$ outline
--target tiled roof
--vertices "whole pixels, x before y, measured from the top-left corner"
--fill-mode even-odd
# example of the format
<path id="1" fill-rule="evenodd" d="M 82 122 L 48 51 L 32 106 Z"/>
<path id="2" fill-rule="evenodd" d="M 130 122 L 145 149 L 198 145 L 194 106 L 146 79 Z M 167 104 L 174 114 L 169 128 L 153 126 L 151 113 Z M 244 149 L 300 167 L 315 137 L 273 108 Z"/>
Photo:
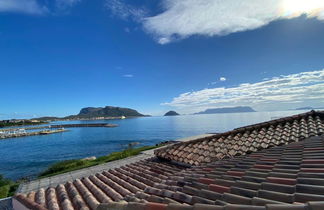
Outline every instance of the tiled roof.
<path id="1" fill-rule="evenodd" d="M 124 166 L 99 173 L 92 176 L 74 180 L 75 181 L 61 184 L 54 188 L 41 189 L 35 192 L 33 191 L 26 194 L 19 194 L 14 198 L 30 209 L 45 210 L 43 209 L 66 210 L 80 209 L 84 210 L 91 209 L 95 209 L 100 203 L 104 203 L 123 200 L 125 197 L 134 195 L 145 190 L 146 188 L 155 186 L 156 183 L 160 183 L 169 176 L 181 171 L 184 167 L 169 164 L 155 159 L 153 158 Z"/>
<path id="2" fill-rule="evenodd" d="M 213 209 L 221 209 L 228 210 L 232 209 L 259 210 L 281 210 L 285 209 L 304 210 L 324 210 L 324 136 L 308 138 L 307 140 L 286 145 L 271 148 L 245 156 L 242 156 L 194 167 L 184 170 L 171 176 L 153 187 L 147 187 L 143 192 L 124 198 L 128 203 L 112 203 L 108 205 L 102 205 L 101 209 L 121 209 L 126 210 L 131 209 L 135 206 L 142 206 L 137 209 L 148 209 L 173 210 L 180 209 L 184 210 Z M 116 208 L 122 206 L 123 208 Z"/>
<path id="3" fill-rule="evenodd" d="M 195 204 L 190 206 L 185 204 L 176 204 L 172 203 L 168 204 L 154 203 L 155 202 L 139 203 L 132 202 L 128 203 L 123 203 L 119 202 L 119 203 L 114 202 L 107 204 L 101 204 L 96 210 L 324 210 L 324 202 L 309 202 L 305 204 L 294 205 L 280 204 L 268 204 L 264 206 L 253 206 L 247 205 L 229 204 L 222 206 L 218 205 L 200 204 Z"/>
<path id="4" fill-rule="evenodd" d="M 204 138 L 182 143 L 175 144 L 168 147 L 156 150 L 155 151 L 156 156 L 165 159 L 192 165 L 199 165 L 203 163 L 207 163 L 222 159 L 239 155 L 249 154 L 258 150 L 299 141 L 312 136 L 320 135 L 324 133 L 324 112 L 318 112 L 313 111 L 302 114 L 292 116 L 244 127 L 227 132 Z"/>
<path id="5" fill-rule="evenodd" d="M 154 158 L 134 163 L 60 185 L 54 188 L 42 189 L 26 194 L 19 194 L 13 198 L 30 209 L 44 210 L 48 209 L 67 210 L 80 209 L 84 210 L 95 209 L 99 206 L 98 210 L 108 209 L 123 210 L 133 209 L 158 210 L 198 210 L 202 209 L 211 210 L 217 209 L 228 210 L 261 210 L 298 209 L 311 210 L 324 209 L 324 155 L 323 112 L 311 112 L 303 114 L 238 129 L 211 137 L 178 144 L 158 151 L 157 154 L 171 154 L 177 157 L 180 152 L 182 160 L 192 160 L 210 157 L 210 161 L 199 161 L 195 166 L 186 168 L 178 165 L 174 161 L 166 162 L 166 157 L 160 159 Z M 188 158 L 183 153 L 194 147 L 199 148 L 198 152 L 192 151 L 196 156 Z M 222 154 L 220 159 L 210 155 L 214 152 Z M 175 158 L 168 158 L 180 162 L 186 162 Z M 218 148 L 214 144 L 218 142 Z M 177 155 L 172 153 L 178 151 Z M 232 149 L 237 152 L 232 153 Z M 189 157 L 189 153 L 184 153 Z"/>
<path id="6" fill-rule="evenodd" d="M 101 203 L 110 203 L 102 206 L 97 210 L 109 209 L 124 210 L 142 209 L 146 210 L 150 209 L 155 210 L 200 210 L 205 209 L 240 210 L 281 210 L 285 209 L 298 210 L 319 210 L 324 209 L 324 136 L 309 138 L 303 141 L 271 148 L 248 155 L 242 156 L 181 170 L 170 165 L 149 160 L 120 169 L 116 169 L 106 173 L 95 175 L 102 182 L 95 181 L 94 177 L 86 178 L 45 190 L 29 193 L 26 197 L 20 194 L 15 198 L 28 208 L 37 210 L 54 209 L 95 209 Z M 122 199 L 126 200 L 121 203 L 113 203 Z M 148 170 L 140 171 L 148 166 Z M 155 175 L 150 170 L 155 169 Z M 138 187 L 132 190 L 131 186 Z M 136 172 L 131 169 L 137 168 Z"/>

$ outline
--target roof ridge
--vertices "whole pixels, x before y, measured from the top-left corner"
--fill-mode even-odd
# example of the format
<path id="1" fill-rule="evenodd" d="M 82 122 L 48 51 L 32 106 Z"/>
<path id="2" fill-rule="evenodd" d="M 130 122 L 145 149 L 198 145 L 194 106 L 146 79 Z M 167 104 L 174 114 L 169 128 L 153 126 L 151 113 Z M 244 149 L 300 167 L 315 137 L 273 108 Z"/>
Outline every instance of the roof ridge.
<path id="1" fill-rule="evenodd" d="M 219 137 L 224 136 L 226 137 L 232 134 L 235 134 L 240 132 L 253 130 L 255 128 L 260 128 L 273 125 L 275 124 L 284 122 L 290 120 L 288 121 L 292 121 L 296 119 L 297 118 L 302 118 L 306 116 L 312 116 L 316 114 L 324 115 L 324 111 L 319 111 L 311 110 L 311 111 L 300 114 L 298 114 L 268 121 L 263 122 L 250 125 L 241 127 L 235 128 L 233 130 L 222 132 L 224 133 L 218 133 L 214 135 L 206 137 L 196 139 L 184 142 L 175 143 L 163 148 L 161 148 L 161 150 L 171 147 L 175 145 L 182 144 L 187 144 L 194 143 L 205 140 Z M 156 149 L 156 150 L 160 150 L 160 149 Z"/>
<path id="2" fill-rule="evenodd" d="M 273 124 L 282 122 L 286 120 L 291 120 L 295 118 L 301 118 L 307 116 L 313 116 L 317 114 L 323 114 L 323 111 L 319 111 L 311 110 L 312 111 L 301 113 L 302 114 L 291 115 L 293 116 L 282 117 L 278 119 L 275 119 L 268 121 L 263 122 L 250 125 L 246 126 L 239 127 L 234 129 L 235 130 L 237 130 L 245 128 L 252 128 L 257 126 L 261 126 L 260 127 L 266 124 Z"/>
<path id="3" fill-rule="evenodd" d="M 191 152 L 197 153 L 194 159 L 195 165 L 202 163 L 204 159 L 208 162 L 210 162 L 216 159 L 221 159 L 227 156 L 231 157 L 237 155 L 236 151 L 229 151 L 234 149 L 229 146 L 233 146 L 236 144 L 232 141 L 242 140 L 239 147 L 243 147 L 247 140 L 251 141 L 244 150 L 243 155 L 249 151 L 256 151 L 260 149 L 264 149 L 268 147 L 293 141 L 298 141 L 311 135 L 317 135 L 323 133 L 324 125 L 323 119 L 324 115 L 324 111 L 316 111 L 312 110 L 312 111 L 281 118 L 247 126 L 220 133 L 214 135 L 185 142 L 180 142 L 163 148 L 157 149 L 154 152 L 156 156 L 171 160 L 192 164 L 188 159 L 194 156 L 193 154 L 188 154 Z M 213 147 L 213 141 L 215 144 L 220 143 L 225 143 L 225 145 L 221 146 L 224 150 L 219 152 L 225 152 L 224 155 L 219 154 L 218 156 L 208 157 L 204 154 L 209 152 L 205 150 L 213 151 L 209 147 Z M 318 115 L 320 120 L 318 123 L 318 119 L 313 119 L 309 122 L 309 117 L 314 117 Z M 301 120 L 306 118 L 306 124 Z M 284 127 L 278 126 L 284 124 L 288 123 Z M 287 129 L 293 133 L 288 133 Z M 190 145 L 194 145 L 190 150 Z M 272 125 L 274 129 L 270 129 Z M 264 127 L 265 131 L 261 131 Z M 315 125 L 311 122 L 316 122 Z M 236 136 L 241 133 L 241 136 Z M 202 142 L 204 144 L 198 144 Z M 203 146 L 208 144 L 209 146 Z M 241 148 L 235 148 L 236 150 Z M 173 154 L 174 151 L 178 151 Z M 200 154 L 197 154 L 198 150 Z M 202 155 L 206 157 L 202 158 Z M 193 147 L 195 147 L 194 152 Z M 185 152 L 190 151 L 189 153 Z"/>

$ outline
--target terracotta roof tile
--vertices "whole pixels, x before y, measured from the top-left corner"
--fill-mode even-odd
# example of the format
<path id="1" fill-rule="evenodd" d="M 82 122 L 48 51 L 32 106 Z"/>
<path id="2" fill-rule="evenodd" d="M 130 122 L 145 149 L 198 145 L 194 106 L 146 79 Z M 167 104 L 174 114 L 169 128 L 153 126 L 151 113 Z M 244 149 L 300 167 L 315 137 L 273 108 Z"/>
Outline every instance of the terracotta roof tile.
<path id="1" fill-rule="evenodd" d="M 81 209 L 85 210 L 90 209 L 96 209 L 100 203 L 110 203 L 114 201 L 120 201 L 126 197 L 132 200 L 137 200 L 132 198 L 148 199 L 154 201 L 175 202 L 177 201 L 168 200 L 163 198 L 165 195 L 172 194 L 172 191 L 162 190 L 153 187 L 156 183 L 160 183 L 168 178 L 168 176 L 181 171 L 183 167 L 160 162 L 162 161 L 154 159 L 150 159 L 148 160 L 139 162 L 122 167 L 100 173 L 87 177 L 58 185 L 56 188 L 41 189 L 36 192 L 31 192 L 26 195 L 18 195 L 14 197 L 24 205 L 32 209 L 49 209 L 66 210 Z M 166 186 L 166 188 L 178 188 L 175 186 Z"/>

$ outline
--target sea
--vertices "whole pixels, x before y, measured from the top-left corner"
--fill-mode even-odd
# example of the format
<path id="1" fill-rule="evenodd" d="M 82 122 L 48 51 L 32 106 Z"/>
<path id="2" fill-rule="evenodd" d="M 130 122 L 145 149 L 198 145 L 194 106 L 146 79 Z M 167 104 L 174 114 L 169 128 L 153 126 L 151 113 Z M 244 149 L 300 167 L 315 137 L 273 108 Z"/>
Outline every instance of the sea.
<path id="1" fill-rule="evenodd" d="M 106 155 L 112 152 L 119 151 L 126 149 L 129 143 L 138 142 L 138 146 L 154 145 L 161 142 L 208 133 L 218 133 L 228 131 L 240 127 L 305 112 L 305 111 L 286 111 L 264 112 L 236 113 L 212 114 L 188 115 L 161 117 L 144 117 L 125 119 L 111 120 L 54 122 L 51 124 L 74 123 L 108 123 L 117 124 L 119 127 L 109 128 L 104 127 L 96 128 L 69 128 L 68 132 L 45 135 L 34 136 L 15 138 L 0 140 L 0 172 L 4 177 L 16 180 L 24 178 L 33 179 L 40 173 L 53 163 L 64 160 L 77 159 L 93 156 L 97 157 Z"/>

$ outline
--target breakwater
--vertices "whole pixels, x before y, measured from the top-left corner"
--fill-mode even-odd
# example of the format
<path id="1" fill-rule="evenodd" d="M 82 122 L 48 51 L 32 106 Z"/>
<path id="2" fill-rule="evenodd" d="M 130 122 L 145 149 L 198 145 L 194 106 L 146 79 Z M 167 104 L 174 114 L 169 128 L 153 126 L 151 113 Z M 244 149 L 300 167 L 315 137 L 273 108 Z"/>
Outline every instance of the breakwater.
<path id="1" fill-rule="evenodd" d="M 44 130 L 32 132 L 27 132 L 20 129 L 20 130 L 12 132 L 1 132 L 0 135 L 0 140 L 3 139 L 11 138 L 24 137 L 29 136 L 42 135 L 46 135 L 51 134 L 64 132 L 69 131 L 64 129 L 48 130 Z"/>
<path id="2" fill-rule="evenodd" d="M 51 125 L 52 128 L 63 128 L 61 127 L 65 128 L 80 127 L 115 127 L 119 126 L 115 124 L 97 123 L 91 123 L 89 124 L 67 124 L 55 125 Z"/>
<path id="3" fill-rule="evenodd" d="M 54 125 L 26 127 L 13 128 L 7 129 L 0 129 L 0 139 L 14 138 L 18 137 L 22 137 L 40 135 L 50 134 L 63 132 L 66 131 L 65 128 L 87 127 L 104 127 L 108 128 L 115 127 L 119 126 L 115 124 L 99 123 L 92 123 L 90 124 L 62 124 Z M 38 130 L 36 131 L 31 131 L 33 130 Z"/>
<path id="4" fill-rule="evenodd" d="M 115 127 L 119 126 L 115 124 L 99 123 L 92 123 L 88 124 L 60 124 L 54 125 L 38 126 L 24 127 L 14 128 L 0 129 L 0 133 L 1 131 L 6 132 L 11 131 L 15 131 L 19 129 L 30 130 L 37 130 L 41 129 L 56 128 L 65 128 L 82 127 L 105 127 L 109 128 L 111 127 Z"/>

